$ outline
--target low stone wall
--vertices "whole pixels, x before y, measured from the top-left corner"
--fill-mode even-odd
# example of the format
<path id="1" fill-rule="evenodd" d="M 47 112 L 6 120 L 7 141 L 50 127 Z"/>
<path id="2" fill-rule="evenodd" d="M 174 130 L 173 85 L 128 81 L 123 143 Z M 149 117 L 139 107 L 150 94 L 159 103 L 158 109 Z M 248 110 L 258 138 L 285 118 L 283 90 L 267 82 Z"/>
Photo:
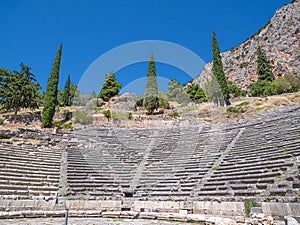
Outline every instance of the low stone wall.
<path id="1" fill-rule="evenodd" d="M 35 214 L 42 217 L 48 214 L 52 215 L 51 210 L 55 216 L 59 216 L 63 214 L 63 208 L 69 208 L 70 215 L 77 216 L 117 216 L 117 217 L 121 215 L 125 217 L 127 215 L 122 215 L 122 211 L 125 203 L 126 203 L 126 207 L 130 207 L 130 209 L 133 214 L 127 216 L 135 218 L 135 214 L 144 215 L 143 213 L 148 216 L 152 213 L 159 213 L 159 215 L 168 214 L 180 214 L 177 216 L 198 215 L 212 215 L 222 217 L 229 217 L 233 218 L 240 217 L 245 217 L 245 210 L 243 202 L 227 202 L 205 201 L 142 201 L 134 200 L 125 202 L 120 200 L 113 200 L 109 201 L 105 200 L 67 200 L 58 206 L 55 200 L 51 200 L 47 201 L 43 200 L 29 200 L 25 199 L 21 200 L 9 199 L 0 199 L 0 214 L 2 218 L 12 218 L 19 215 Z M 285 216 L 289 216 L 293 217 L 300 222 L 300 203 L 262 203 L 262 213 L 266 216 L 272 216 L 274 219 L 283 220 Z M 55 211 L 59 209 L 59 213 Z M 128 208 L 123 212 L 128 211 Z M 106 215 L 107 212 L 110 215 Z"/>
<path id="2" fill-rule="evenodd" d="M 220 202 L 202 201 L 187 202 L 179 201 L 178 202 L 172 201 L 135 201 L 133 204 L 131 210 L 139 212 L 145 211 L 162 212 L 170 212 L 177 213 L 181 210 L 186 210 L 191 213 L 198 214 L 209 214 L 225 216 L 244 216 L 245 213 L 244 204 L 243 202 L 224 202 L 218 203 Z"/>
<path id="3" fill-rule="evenodd" d="M 198 214 L 209 214 L 225 216 L 244 216 L 245 214 L 244 202 L 217 202 L 205 201 L 203 202 L 194 202 L 193 205 L 193 213 Z"/>
<path id="4" fill-rule="evenodd" d="M 55 210 L 56 206 L 56 204 L 55 200 L 47 200 L 49 201 L 42 200 L 36 199 L 38 200 L 23 200 L 5 199 L 1 199 L 0 202 L 0 212 L 3 211 L 8 211 L 12 212 L 14 211 L 31 210 L 42 210 L 46 211 L 51 210 Z"/>
<path id="5" fill-rule="evenodd" d="M 300 203 L 262 203 L 262 210 L 264 214 L 268 216 L 272 216 L 277 219 L 277 218 L 282 220 L 285 216 L 289 216 L 294 217 L 299 223 L 300 221 Z"/>
<path id="6" fill-rule="evenodd" d="M 90 210 L 109 211 L 121 211 L 121 201 L 112 201 L 94 200 L 67 200 L 66 203 L 66 207 L 69 209 L 73 211 L 76 210 Z"/>
<path id="7" fill-rule="evenodd" d="M 185 209 L 184 204 L 185 206 L 184 202 L 166 201 L 134 201 L 131 207 L 131 210 L 134 211 L 141 212 L 146 211 L 151 212 L 171 212 L 178 213 L 180 210 Z"/>

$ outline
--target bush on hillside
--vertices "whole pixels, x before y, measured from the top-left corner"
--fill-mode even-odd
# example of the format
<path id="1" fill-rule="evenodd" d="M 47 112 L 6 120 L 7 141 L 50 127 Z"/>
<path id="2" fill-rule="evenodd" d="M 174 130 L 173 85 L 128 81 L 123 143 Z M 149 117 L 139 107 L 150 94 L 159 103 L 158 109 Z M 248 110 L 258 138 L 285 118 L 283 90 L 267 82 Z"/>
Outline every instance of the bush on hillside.
<path id="1" fill-rule="evenodd" d="M 295 92 L 300 91 L 300 73 L 296 75 L 290 74 L 285 75 L 285 78 L 284 78 L 290 85 L 290 90 L 291 92 Z"/>
<path id="2" fill-rule="evenodd" d="M 104 116 L 109 120 L 111 118 L 111 114 L 110 110 L 105 110 L 103 113 Z"/>
<path id="3" fill-rule="evenodd" d="M 227 82 L 227 83 L 229 91 L 229 93 L 235 97 L 247 96 L 246 95 L 247 93 L 236 85 L 234 84 L 230 81 Z"/>
<path id="4" fill-rule="evenodd" d="M 83 125 L 85 125 L 90 124 L 92 121 L 92 116 L 83 111 L 76 110 L 74 113 L 74 117 L 73 115 L 75 122 L 82 124 Z"/>
<path id="5" fill-rule="evenodd" d="M 138 97 L 137 99 L 136 97 L 136 107 L 143 107 L 143 98 L 142 97 Z"/>
<path id="6" fill-rule="evenodd" d="M 258 80 L 258 81 L 249 85 L 249 89 L 250 89 L 251 96 L 255 97 L 264 96 L 268 96 L 277 94 L 275 86 L 272 83 L 265 80 Z"/>
<path id="7" fill-rule="evenodd" d="M 275 80 L 272 83 L 272 85 L 274 85 L 277 94 L 281 94 L 291 92 L 292 88 L 291 85 L 286 79 L 282 78 L 279 78 Z"/>

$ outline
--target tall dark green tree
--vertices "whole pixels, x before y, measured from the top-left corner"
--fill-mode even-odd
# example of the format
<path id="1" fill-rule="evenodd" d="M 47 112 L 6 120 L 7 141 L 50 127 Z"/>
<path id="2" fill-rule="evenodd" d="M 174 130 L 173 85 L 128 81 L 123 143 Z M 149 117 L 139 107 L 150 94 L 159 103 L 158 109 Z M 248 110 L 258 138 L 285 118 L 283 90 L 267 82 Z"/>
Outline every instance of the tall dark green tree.
<path id="1" fill-rule="evenodd" d="M 62 44 L 60 44 L 60 45 L 56 53 L 56 54 L 53 65 L 52 64 L 52 69 L 49 76 L 45 94 L 44 97 L 44 105 L 42 113 L 42 127 L 47 128 L 52 127 L 52 123 L 55 112 L 55 108 L 58 104 L 57 98 L 58 90 L 59 74 L 61 57 L 62 49 Z"/>
<path id="2" fill-rule="evenodd" d="M 230 105 L 229 97 L 230 99 L 230 97 L 226 79 L 223 67 L 222 60 L 218 44 L 216 38 L 215 32 L 213 30 L 212 35 L 212 50 L 213 58 L 212 75 L 212 79 L 211 83 L 213 92 L 211 95 L 213 98 L 212 100 L 216 103 L 221 106 Z M 220 91 L 217 90 L 220 89 Z"/>
<path id="3" fill-rule="evenodd" d="M 117 80 L 115 76 L 113 71 L 109 72 L 111 73 L 105 75 L 105 80 L 103 84 L 102 85 L 101 91 L 98 96 L 98 98 L 102 98 L 105 101 L 109 101 L 110 98 L 115 96 L 118 95 L 119 91 L 119 90 L 122 86 Z"/>
<path id="4" fill-rule="evenodd" d="M 0 69 L 0 100 L 2 107 L 6 110 L 13 110 L 16 116 L 18 112 L 21 108 L 30 109 L 34 109 L 39 107 L 40 103 L 40 95 L 39 93 L 40 87 L 39 83 L 35 80 L 35 75 L 30 72 L 31 68 L 22 63 L 20 64 L 21 70 L 20 72 L 16 71 L 11 72 L 5 69 Z"/>
<path id="5" fill-rule="evenodd" d="M 273 81 L 275 78 L 274 74 L 272 73 L 270 64 L 265 52 L 261 47 L 260 45 L 257 49 L 257 69 L 258 79 L 260 80 Z"/>
<path id="6" fill-rule="evenodd" d="M 71 106 L 71 97 L 72 99 L 71 92 L 71 83 L 70 76 L 69 74 L 64 87 L 62 99 L 64 107 L 65 106 Z"/>
<path id="7" fill-rule="evenodd" d="M 154 60 L 154 56 L 153 53 L 151 53 L 148 65 L 148 69 L 146 77 L 146 88 L 143 94 L 143 105 L 147 110 L 147 114 L 153 114 L 155 109 L 156 110 L 157 110 L 159 106 L 158 86 L 157 81 L 156 73 L 156 69 Z"/>

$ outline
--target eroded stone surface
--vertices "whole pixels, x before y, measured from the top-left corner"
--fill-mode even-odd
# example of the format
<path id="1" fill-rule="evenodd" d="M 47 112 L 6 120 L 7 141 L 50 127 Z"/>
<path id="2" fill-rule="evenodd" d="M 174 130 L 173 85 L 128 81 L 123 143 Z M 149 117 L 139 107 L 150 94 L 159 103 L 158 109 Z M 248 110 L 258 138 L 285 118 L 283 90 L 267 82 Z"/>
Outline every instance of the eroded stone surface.
<path id="1" fill-rule="evenodd" d="M 292 4 L 288 4 L 277 10 L 275 14 L 271 19 L 269 23 L 264 27 L 255 35 L 238 46 L 235 47 L 228 51 L 221 53 L 225 73 L 228 79 L 232 81 L 239 86 L 245 88 L 252 82 L 256 81 L 257 77 L 256 68 L 257 68 L 256 57 L 256 51 L 258 46 L 261 46 L 266 52 L 273 67 L 273 72 L 276 77 L 281 77 L 288 73 L 295 74 L 299 73 L 300 69 L 299 58 L 300 60 L 300 53 L 299 49 L 300 39 L 299 25 L 300 17 L 300 1 L 296 1 Z M 208 78 L 210 80 L 211 74 L 212 64 L 210 61 L 204 68 L 200 75 L 192 83 L 199 83 L 202 87 Z"/>

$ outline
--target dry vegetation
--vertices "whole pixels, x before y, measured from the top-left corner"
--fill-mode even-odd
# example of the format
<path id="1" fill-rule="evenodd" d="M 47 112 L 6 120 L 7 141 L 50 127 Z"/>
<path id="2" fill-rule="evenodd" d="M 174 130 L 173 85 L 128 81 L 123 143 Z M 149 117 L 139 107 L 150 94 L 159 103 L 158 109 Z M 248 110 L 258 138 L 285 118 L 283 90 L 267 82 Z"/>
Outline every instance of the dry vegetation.
<path id="1" fill-rule="evenodd" d="M 188 123 L 195 125 L 205 123 L 228 123 L 257 117 L 259 114 L 275 108 L 293 104 L 300 103 L 300 92 L 264 97 L 242 97 L 231 99 L 231 105 L 226 108 L 219 108 L 211 103 L 204 103 L 197 105 L 182 107 L 177 106 L 172 109 L 164 111 L 164 114 L 152 115 L 145 115 L 140 111 L 136 112 L 132 112 L 132 118 L 130 119 L 124 117 L 117 119 L 106 119 L 101 111 L 96 111 L 93 115 L 93 120 L 96 125 L 103 126 L 109 126 L 109 125 L 133 128 L 134 127 L 150 127 L 155 126 L 164 127 L 178 123 L 189 125 Z M 0 130 L 15 130 L 20 127 L 40 128 L 41 124 L 40 113 L 41 109 L 35 111 L 25 110 L 21 111 L 16 117 L 11 113 L 2 113 L 0 116 L 0 120 L 4 122 L 0 126 Z M 56 116 L 56 121 L 60 121 L 62 117 L 62 113 L 66 110 L 73 112 L 77 109 L 73 106 L 71 107 L 65 107 L 60 109 Z M 73 127 L 82 127 L 82 125 L 73 123 Z M 178 112 L 178 116 L 174 116 L 174 112 Z"/>

